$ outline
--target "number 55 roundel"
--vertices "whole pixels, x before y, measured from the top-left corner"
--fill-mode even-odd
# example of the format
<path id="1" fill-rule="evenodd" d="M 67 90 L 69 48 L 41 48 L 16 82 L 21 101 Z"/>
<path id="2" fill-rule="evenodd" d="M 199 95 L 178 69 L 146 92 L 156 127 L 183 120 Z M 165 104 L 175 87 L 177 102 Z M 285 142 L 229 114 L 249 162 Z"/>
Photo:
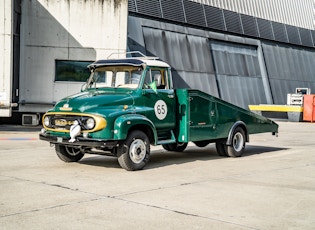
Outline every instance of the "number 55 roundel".
<path id="1" fill-rule="evenodd" d="M 160 120 L 166 119 L 165 118 L 167 115 L 167 107 L 166 103 L 162 100 L 158 100 L 155 104 L 154 109 L 156 117 Z"/>

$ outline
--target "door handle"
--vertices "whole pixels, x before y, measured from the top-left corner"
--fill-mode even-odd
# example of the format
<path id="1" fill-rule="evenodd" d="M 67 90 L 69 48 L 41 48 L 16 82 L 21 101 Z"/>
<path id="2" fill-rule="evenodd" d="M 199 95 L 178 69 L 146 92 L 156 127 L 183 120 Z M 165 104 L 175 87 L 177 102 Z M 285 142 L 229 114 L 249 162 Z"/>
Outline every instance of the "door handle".
<path id="1" fill-rule="evenodd" d="M 171 94 L 167 96 L 170 98 L 174 98 L 174 96 L 175 95 Z"/>

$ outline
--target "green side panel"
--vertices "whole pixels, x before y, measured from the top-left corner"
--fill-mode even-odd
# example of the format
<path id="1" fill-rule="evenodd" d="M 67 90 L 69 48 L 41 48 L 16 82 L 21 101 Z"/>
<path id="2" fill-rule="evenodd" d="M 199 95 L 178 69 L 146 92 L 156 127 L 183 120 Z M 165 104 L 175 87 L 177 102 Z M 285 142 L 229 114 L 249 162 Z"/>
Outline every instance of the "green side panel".
<path id="1" fill-rule="evenodd" d="M 179 142 L 189 142 L 190 138 L 189 119 L 189 100 L 188 91 L 185 89 L 177 89 L 176 92 L 176 94 L 178 102 L 178 115 L 177 120 L 178 118 L 178 123 L 177 138 Z"/>
<path id="2" fill-rule="evenodd" d="M 227 138 L 231 128 L 237 121 L 241 121 L 245 123 L 249 135 L 250 134 L 268 132 L 278 132 L 278 126 L 275 122 L 234 105 L 220 99 L 197 90 L 179 89 L 176 92 L 178 100 L 179 122 L 178 140 L 184 142 L 206 140 L 212 140 L 224 138 Z"/>
<path id="3" fill-rule="evenodd" d="M 190 123 L 190 140 L 193 141 L 206 140 L 213 139 L 217 139 L 219 134 L 217 127 L 218 123 L 217 104 L 214 98 L 210 97 L 206 94 L 199 91 L 189 91 L 189 98 L 190 106 L 189 104 L 190 111 L 189 115 Z"/>

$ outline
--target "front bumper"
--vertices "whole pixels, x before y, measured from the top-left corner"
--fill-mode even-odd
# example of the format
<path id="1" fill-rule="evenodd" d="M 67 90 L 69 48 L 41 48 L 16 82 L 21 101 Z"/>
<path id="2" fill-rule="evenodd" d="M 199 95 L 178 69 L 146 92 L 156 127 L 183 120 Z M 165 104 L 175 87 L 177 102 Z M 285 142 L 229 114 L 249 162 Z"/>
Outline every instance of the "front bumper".
<path id="1" fill-rule="evenodd" d="M 40 135 L 39 133 L 39 139 L 45 141 L 47 141 L 53 144 L 59 144 L 73 146 L 82 147 L 101 148 L 106 148 L 111 149 L 118 146 L 118 141 L 109 140 L 95 139 L 87 138 L 77 137 L 75 142 L 69 142 L 70 138 L 66 137 L 61 137 L 53 136 L 46 134 L 41 133 Z"/>

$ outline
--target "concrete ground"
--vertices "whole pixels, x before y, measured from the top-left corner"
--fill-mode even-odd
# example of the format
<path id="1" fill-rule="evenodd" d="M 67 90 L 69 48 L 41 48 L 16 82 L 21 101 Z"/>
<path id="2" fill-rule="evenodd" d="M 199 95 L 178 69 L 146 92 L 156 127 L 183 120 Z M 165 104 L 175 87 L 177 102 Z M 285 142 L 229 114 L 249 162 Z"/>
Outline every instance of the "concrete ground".
<path id="1" fill-rule="evenodd" d="M 198 148 L 191 144 L 184 153 L 167 152 L 159 147 L 153 148 L 150 162 L 144 170 L 133 172 L 128 172 L 120 168 L 116 158 L 92 155 L 87 155 L 78 163 L 65 163 L 59 160 L 48 143 L 38 140 L 38 129 L 22 130 L 15 128 L 10 131 L 10 127 L 0 126 L 0 229 L 278 229 L 314 229 L 315 223 L 315 124 L 307 123 L 293 123 L 281 121 L 278 138 L 268 134 L 250 135 L 251 141 L 247 146 L 245 156 L 238 158 L 226 158 L 217 156 L 213 143 L 204 148 Z"/>

